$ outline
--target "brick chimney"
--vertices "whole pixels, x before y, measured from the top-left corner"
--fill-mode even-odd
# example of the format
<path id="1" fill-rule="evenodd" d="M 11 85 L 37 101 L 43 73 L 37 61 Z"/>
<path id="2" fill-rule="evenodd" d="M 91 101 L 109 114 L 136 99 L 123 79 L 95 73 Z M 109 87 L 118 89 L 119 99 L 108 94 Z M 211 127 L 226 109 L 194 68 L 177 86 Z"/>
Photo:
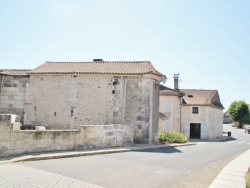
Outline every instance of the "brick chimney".
<path id="1" fill-rule="evenodd" d="M 174 79 L 174 89 L 177 90 L 179 89 L 178 83 L 179 75 L 180 73 L 176 74 L 175 73 L 173 77 Z"/>

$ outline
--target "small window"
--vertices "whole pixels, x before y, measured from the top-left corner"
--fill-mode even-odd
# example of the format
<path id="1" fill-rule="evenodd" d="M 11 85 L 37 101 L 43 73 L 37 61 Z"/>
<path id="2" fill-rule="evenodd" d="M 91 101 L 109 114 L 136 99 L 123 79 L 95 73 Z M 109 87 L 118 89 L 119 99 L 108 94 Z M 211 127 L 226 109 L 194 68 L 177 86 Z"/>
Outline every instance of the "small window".
<path id="1" fill-rule="evenodd" d="M 199 110 L 198 112 L 198 107 L 192 107 L 192 113 L 194 114 L 198 114 Z"/>

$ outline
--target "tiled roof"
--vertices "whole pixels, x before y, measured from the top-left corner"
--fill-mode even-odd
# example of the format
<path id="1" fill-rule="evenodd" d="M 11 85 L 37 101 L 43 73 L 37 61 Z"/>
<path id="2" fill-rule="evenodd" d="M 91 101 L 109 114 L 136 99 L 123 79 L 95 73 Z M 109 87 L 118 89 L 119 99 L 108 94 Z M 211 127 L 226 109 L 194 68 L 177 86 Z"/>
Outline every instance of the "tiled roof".
<path id="1" fill-rule="evenodd" d="M 26 73 L 31 70 L 14 69 L 0 69 L 0 74 L 5 75 L 21 76 L 23 76 L 28 75 Z"/>
<path id="2" fill-rule="evenodd" d="M 179 95 L 179 91 L 177 90 L 172 89 L 167 87 L 163 85 L 160 85 L 159 89 L 160 91 L 160 96 L 178 96 Z"/>
<path id="3" fill-rule="evenodd" d="M 216 107 L 220 108 L 224 108 L 220 101 L 219 95 L 217 90 L 198 90 L 186 89 L 182 89 L 181 92 L 184 93 L 183 100 L 184 105 L 192 105 L 203 106 L 201 105 L 207 106 L 207 105 Z"/>
<path id="4" fill-rule="evenodd" d="M 159 76 L 165 76 L 156 70 L 155 69 L 150 61 L 143 61 L 127 62 L 123 62 L 101 61 L 95 61 L 93 62 L 47 62 L 43 64 L 35 69 L 27 73 L 30 74 L 75 74 L 73 73 L 82 74 L 115 74 L 142 74 L 151 73 L 155 74 Z"/>

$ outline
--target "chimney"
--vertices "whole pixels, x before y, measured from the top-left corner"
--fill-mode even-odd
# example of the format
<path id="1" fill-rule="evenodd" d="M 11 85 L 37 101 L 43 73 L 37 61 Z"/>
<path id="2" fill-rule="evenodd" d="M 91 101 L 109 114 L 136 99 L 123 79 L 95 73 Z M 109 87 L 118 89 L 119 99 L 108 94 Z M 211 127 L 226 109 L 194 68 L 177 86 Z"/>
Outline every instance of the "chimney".
<path id="1" fill-rule="evenodd" d="M 179 75 L 180 73 L 176 74 L 175 73 L 173 77 L 174 79 L 174 89 L 177 90 L 179 89 L 178 83 Z"/>
<path id="2" fill-rule="evenodd" d="M 93 59 L 94 63 L 96 61 L 103 61 L 103 59 Z"/>

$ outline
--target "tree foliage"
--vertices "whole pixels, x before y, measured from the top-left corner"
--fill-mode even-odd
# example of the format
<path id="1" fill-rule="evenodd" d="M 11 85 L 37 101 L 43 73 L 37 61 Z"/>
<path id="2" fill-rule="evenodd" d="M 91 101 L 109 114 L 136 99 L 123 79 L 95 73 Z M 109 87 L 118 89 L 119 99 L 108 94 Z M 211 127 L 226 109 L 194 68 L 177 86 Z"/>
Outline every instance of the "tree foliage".
<path id="1" fill-rule="evenodd" d="M 245 101 L 236 101 L 232 102 L 228 110 L 231 120 L 235 122 L 239 122 L 239 124 L 240 128 L 241 128 L 243 124 L 248 124 L 250 123 L 250 119 L 249 110 L 248 106 Z"/>

